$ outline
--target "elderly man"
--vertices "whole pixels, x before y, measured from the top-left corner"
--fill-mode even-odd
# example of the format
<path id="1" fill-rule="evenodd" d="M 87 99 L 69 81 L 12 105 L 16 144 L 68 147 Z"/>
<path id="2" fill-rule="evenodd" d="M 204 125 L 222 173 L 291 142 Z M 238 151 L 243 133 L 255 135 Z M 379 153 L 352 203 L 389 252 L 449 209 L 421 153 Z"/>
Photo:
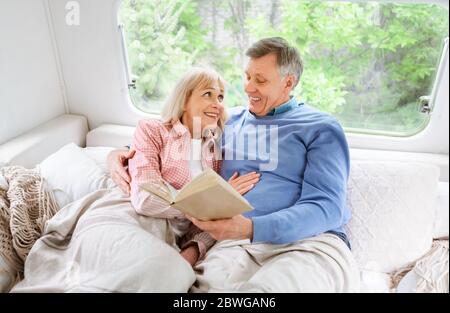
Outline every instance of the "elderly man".
<path id="1" fill-rule="evenodd" d="M 255 210 L 228 219 L 209 221 L 199 221 L 189 216 L 194 224 L 218 240 L 203 260 L 196 264 L 197 280 L 191 291 L 238 291 L 247 292 L 258 291 L 281 292 L 350 292 L 359 290 L 359 281 L 357 267 L 350 251 L 350 246 L 344 228 L 351 215 L 346 205 L 346 184 L 349 172 L 349 152 L 344 132 L 339 124 L 333 117 L 306 106 L 290 94 L 298 84 L 303 70 L 303 65 L 298 51 L 281 38 L 265 38 L 253 44 L 246 53 L 249 59 L 245 72 L 245 88 L 249 101 L 248 108 L 240 107 L 231 109 L 224 135 L 223 146 L 224 157 L 221 175 L 227 180 L 234 172 L 242 173 L 258 171 L 262 174 L 260 182 L 245 196 Z M 109 156 L 109 166 L 116 181 L 126 191 L 128 178 L 121 164 L 132 154 L 116 151 Z M 266 149 L 271 150 L 268 157 Z"/>

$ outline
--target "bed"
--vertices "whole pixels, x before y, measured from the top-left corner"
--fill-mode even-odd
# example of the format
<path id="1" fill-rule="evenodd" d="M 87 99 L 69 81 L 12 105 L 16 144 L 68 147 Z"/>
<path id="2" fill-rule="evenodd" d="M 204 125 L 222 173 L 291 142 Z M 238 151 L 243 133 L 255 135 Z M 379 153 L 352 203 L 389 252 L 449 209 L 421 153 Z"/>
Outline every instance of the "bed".
<path id="1" fill-rule="evenodd" d="M 359 267 L 361 283 L 361 292 L 415 292 L 417 277 L 413 270 L 400 280 L 400 284 L 394 286 L 392 274 L 406 267 L 428 253 L 437 239 L 446 240 L 448 245 L 448 226 L 449 205 L 448 182 L 442 181 L 444 176 L 438 166 L 418 161 L 420 156 L 407 154 L 406 160 L 399 159 L 402 155 L 396 154 L 388 160 L 380 153 L 372 158 L 361 150 L 352 150 L 351 172 L 348 188 L 348 203 L 352 212 L 352 220 L 347 226 L 353 252 Z M 81 148 L 80 143 L 73 140 L 60 148 L 61 144 L 53 147 L 45 159 L 35 159 L 35 164 L 53 191 L 61 208 L 100 190 L 112 190 L 116 187 L 109 176 L 106 166 L 106 156 L 113 149 L 130 143 L 134 127 L 110 125 L 104 125 L 85 134 L 87 147 Z M 446 252 L 447 270 L 446 279 L 448 291 L 448 249 Z M 27 166 L 33 165 L 33 161 L 28 159 Z M 193 277 L 186 277 L 186 282 L 190 281 Z M 78 133 L 86 131 L 80 127 Z M 20 156 L 16 156 L 14 160 L 20 160 Z M 16 145 L 21 138 L 16 138 Z"/>

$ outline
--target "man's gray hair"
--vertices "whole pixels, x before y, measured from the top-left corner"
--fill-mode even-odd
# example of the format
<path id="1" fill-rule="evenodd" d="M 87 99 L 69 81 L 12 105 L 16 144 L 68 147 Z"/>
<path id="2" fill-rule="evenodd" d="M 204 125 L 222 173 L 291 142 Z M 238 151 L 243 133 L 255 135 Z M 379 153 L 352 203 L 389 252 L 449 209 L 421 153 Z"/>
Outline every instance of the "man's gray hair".
<path id="1" fill-rule="evenodd" d="M 296 79 L 294 86 L 294 89 L 300 80 L 303 70 L 303 62 L 299 52 L 296 48 L 292 46 L 284 39 L 280 37 L 274 37 L 270 38 L 265 38 L 258 41 L 251 46 L 246 52 L 247 56 L 254 59 L 262 57 L 272 53 L 276 54 L 277 58 L 277 62 L 282 76 L 290 75 L 294 75 Z"/>

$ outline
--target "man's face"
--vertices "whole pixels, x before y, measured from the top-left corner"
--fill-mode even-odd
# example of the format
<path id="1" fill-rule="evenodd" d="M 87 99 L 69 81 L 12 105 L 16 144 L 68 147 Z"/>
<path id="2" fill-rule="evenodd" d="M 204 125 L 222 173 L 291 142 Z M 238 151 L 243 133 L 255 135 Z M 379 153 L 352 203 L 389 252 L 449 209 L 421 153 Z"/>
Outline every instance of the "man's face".
<path id="1" fill-rule="evenodd" d="M 245 80 L 244 87 L 249 99 L 249 110 L 257 116 L 264 116 L 274 108 L 288 101 L 293 82 L 291 76 L 282 77 L 277 64 L 277 58 L 276 54 L 270 54 L 256 59 L 250 58 L 245 71 Z"/>

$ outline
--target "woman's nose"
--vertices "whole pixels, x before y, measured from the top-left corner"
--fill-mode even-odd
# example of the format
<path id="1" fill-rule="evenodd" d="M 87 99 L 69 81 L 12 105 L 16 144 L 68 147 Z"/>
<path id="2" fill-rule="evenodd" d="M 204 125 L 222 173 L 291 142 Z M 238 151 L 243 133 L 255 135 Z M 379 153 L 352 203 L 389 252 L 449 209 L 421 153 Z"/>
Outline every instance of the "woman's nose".
<path id="1" fill-rule="evenodd" d="M 216 108 L 221 109 L 219 108 L 223 108 L 223 103 L 220 97 L 216 97 L 214 102 L 214 106 L 216 106 Z"/>

